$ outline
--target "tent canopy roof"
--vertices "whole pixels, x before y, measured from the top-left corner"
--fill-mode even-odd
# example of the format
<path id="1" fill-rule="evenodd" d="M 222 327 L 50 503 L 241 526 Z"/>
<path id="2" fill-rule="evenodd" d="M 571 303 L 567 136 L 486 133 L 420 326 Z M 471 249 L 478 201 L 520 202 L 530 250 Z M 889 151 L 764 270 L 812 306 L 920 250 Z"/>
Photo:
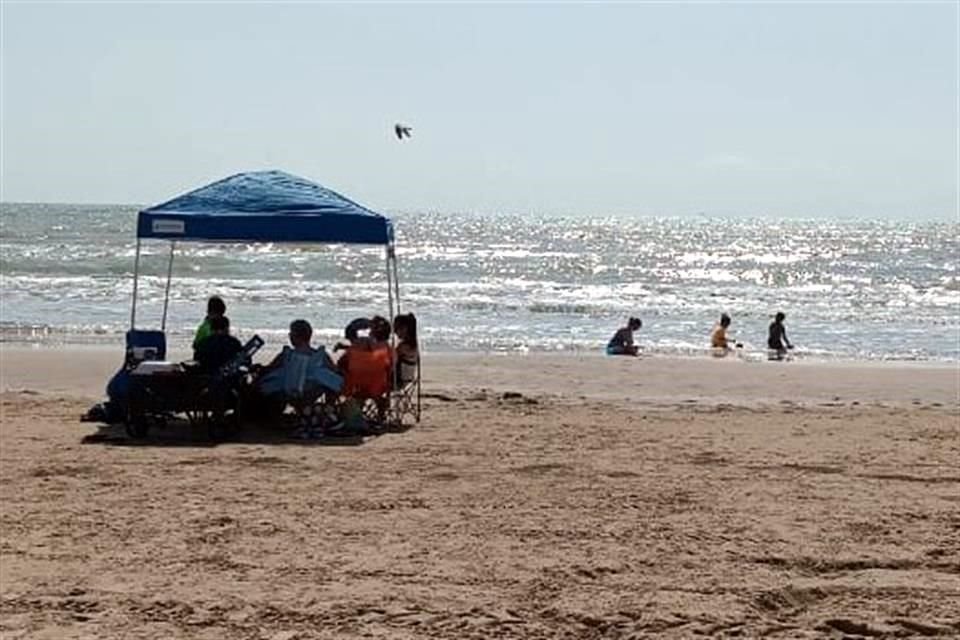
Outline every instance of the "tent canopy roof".
<path id="1" fill-rule="evenodd" d="M 226 242 L 269 242 L 344 243 L 388 245 L 393 243 L 392 226 L 389 219 L 364 207 L 317 183 L 280 171 L 259 171 L 236 174 L 139 212 L 137 230 L 137 238 Z"/>

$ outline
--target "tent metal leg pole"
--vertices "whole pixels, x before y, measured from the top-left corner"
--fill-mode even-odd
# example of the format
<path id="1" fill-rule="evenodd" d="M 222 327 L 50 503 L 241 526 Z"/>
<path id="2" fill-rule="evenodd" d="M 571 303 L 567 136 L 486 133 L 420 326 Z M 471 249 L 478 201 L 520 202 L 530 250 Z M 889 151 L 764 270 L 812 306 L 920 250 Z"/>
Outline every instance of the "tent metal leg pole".
<path id="1" fill-rule="evenodd" d="M 395 389 L 395 384 L 397 379 L 395 374 L 397 364 L 394 359 L 396 343 L 395 328 L 392 324 L 394 317 L 394 307 L 393 286 L 391 274 L 391 265 L 392 245 L 388 245 L 386 251 L 386 277 L 388 293 L 388 307 L 389 307 L 387 320 L 393 329 L 389 338 L 390 350 L 390 372 L 389 377 L 391 389 Z M 388 396 L 388 411 L 392 417 L 396 400 L 394 394 L 390 393 Z"/>
<path id="2" fill-rule="evenodd" d="M 417 357 L 417 364 L 416 391 L 416 398 L 415 421 L 419 424 L 421 413 L 422 381 L 422 357 Z M 392 255 L 392 274 L 394 290 L 396 302 L 396 312 L 398 315 L 402 312 L 401 308 L 402 306 L 399 287 L 398 261 L 395 252 Z"/>
<path id="3" fill-rule="evenodd" d="M 165 328 L 168 311 L 169 298 L 172 275 L 172 267 L 174 259 L 174 254 L 176 242 L 171 240 L 166 287 L 161 327 L 161 331 L 165 332 Z"/>
<path id="4" fill-rule="evenodd" d="M 130 328 L 131 330 L 135 329 L 136 310 L 138 291 L 138 282 L 139 266 L 141 242 L 140 238 L 138 236 L 136 245 L 134 271 L 134 276 L 131 315 Z"/>
<path id="5" fill-rule="evenodd" d="M 386 271 L 388 294 L 388 300 L 389 312 L 388 321 L 393 322 L 394 314 L 394 295 L 393 280 L 391 270 L 391 263 L 393 251 L 393 247 L 388 245 L 386 259 Z"/>
<path id="6" fill-rule="evenodd" d="M 398 261 L 394 253 L 392 261 L 393 271 L 393 281 L 395 293 L 396 305 L 396 313 L 401 314 L 401 304 L 399 286 Z"/>

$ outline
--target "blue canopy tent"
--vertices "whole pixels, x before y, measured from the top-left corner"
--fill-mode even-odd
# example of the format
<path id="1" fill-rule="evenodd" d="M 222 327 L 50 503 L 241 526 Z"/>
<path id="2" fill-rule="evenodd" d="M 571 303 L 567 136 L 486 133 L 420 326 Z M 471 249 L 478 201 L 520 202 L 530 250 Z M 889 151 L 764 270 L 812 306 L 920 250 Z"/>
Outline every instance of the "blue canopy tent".
<path id="1" fill-rule="evenodd" d="M 175 246 L 178 241 L 233 243 L 279 242 L 381 245 L 385 247 L 387 289 L 390 319 L 399 311 L 399 289 L 393 230 L 390 220 L 314 182 L 280 171 L 258 171 L 237 174 L 195 190 L 163 203 L 140 211 L 138 215 L 131 330 L 135 330 L 141 240 L 150 239 L 167 240 L 171 243 L 161 330 L 165 331 Z"/>
<path id="2" fill-rule="evenodd" d="M 400 313 L 398 272 L 391 220 L 314 182 L 280 171 L 259 171 L 237 174 L 187 193 L 164 203 L 141 210 L 138 214 L 130 330 L 127 334 L 127 358 L 122 369 L 112 378 L 108 388 L 109 403 L 124 408 L 128 397 L 132 367 L 147 359 L 164 359 L 166 351 L 166 326 L 176 242 L 257 243 L 333 243 L 384 246 L 389 319 Z M 141 331 L 136 328 L 141 245 L 144 240 L 170 241 L 170 248 L 161 329 Z M 389 397 L 392 412 L 400 416 L 412 412 L 418 422 L 420 415 L 420 367 L 418 359 L 412 406 L 409 394 L 410 387 L 392 390 Z"/>

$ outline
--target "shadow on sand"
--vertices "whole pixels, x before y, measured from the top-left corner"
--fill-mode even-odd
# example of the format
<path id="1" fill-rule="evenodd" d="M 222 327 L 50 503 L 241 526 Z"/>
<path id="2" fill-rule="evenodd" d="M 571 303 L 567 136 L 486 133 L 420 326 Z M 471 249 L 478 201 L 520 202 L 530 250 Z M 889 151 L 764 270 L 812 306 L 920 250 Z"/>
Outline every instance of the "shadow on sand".
<path id="1" fill-rule="evenodd" d="M 298 438 L 293 435 L 296 430 L 295 421 L 286 419 L 277 423 L 245 423 L 220 439 L 212 440 L 207 429 L 202 426 L 193 425 L 186 419 L 173 419 L 152 427 L 144 438 L 133 438 L 127 432 L 123 424 L 101 424 L 96 432 L 85 436 L 81 440 L 81 444 L 95 444 L 111 446 L 144 447 L 184 447 L 211 448 L 219 445 L 236 443 L 247 444 L 295 445 L 329 447 L 359 446 L 379 436 L 391 433 L 402 433 L 410 429 L 409 425 L 391 427 L 381 430 L 358 433 L 341 433 L 313 438 Z"/>

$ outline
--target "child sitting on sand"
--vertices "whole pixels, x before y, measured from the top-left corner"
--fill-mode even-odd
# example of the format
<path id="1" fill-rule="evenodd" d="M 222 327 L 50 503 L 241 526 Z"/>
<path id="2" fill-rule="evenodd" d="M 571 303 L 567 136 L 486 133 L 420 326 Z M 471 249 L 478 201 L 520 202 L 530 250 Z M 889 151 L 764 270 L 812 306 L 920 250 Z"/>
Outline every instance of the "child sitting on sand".
<path id="1" fill-rule="evenodd" d="M 792 349 L 793 345 L 788 340 L 783 322 L 785 319 L 785 314 L 781 312 L 777 312 L 773 322 L 769 325 L 768 342 L 768 360 L 782 360 L 785 356 L 788 349 Z"/>
<path id="2" fill-rule="evenodd" d="M 633 334 L 642 327 L 642 322 L 639 318 L 631 317 L 628 321 L 627 325 L 619 329 L 614 335 L 608 343 L 606 350 L 607 355 L 622 355 L 637 356 L 639 351 L 633 340 Z"/>
<path id="3" fill-rule="evenodd" d="M 723 357 L 732 351 L 734 347 L 739 348 L 743 346 L 741 343 L 733 343 L 731 338 L 726 335 L 732 320 L 727 313 L 722 313 L 719 323 L 715 326 L 711 334 L 711 340 L 712 354 L 716 357 Z"/>

